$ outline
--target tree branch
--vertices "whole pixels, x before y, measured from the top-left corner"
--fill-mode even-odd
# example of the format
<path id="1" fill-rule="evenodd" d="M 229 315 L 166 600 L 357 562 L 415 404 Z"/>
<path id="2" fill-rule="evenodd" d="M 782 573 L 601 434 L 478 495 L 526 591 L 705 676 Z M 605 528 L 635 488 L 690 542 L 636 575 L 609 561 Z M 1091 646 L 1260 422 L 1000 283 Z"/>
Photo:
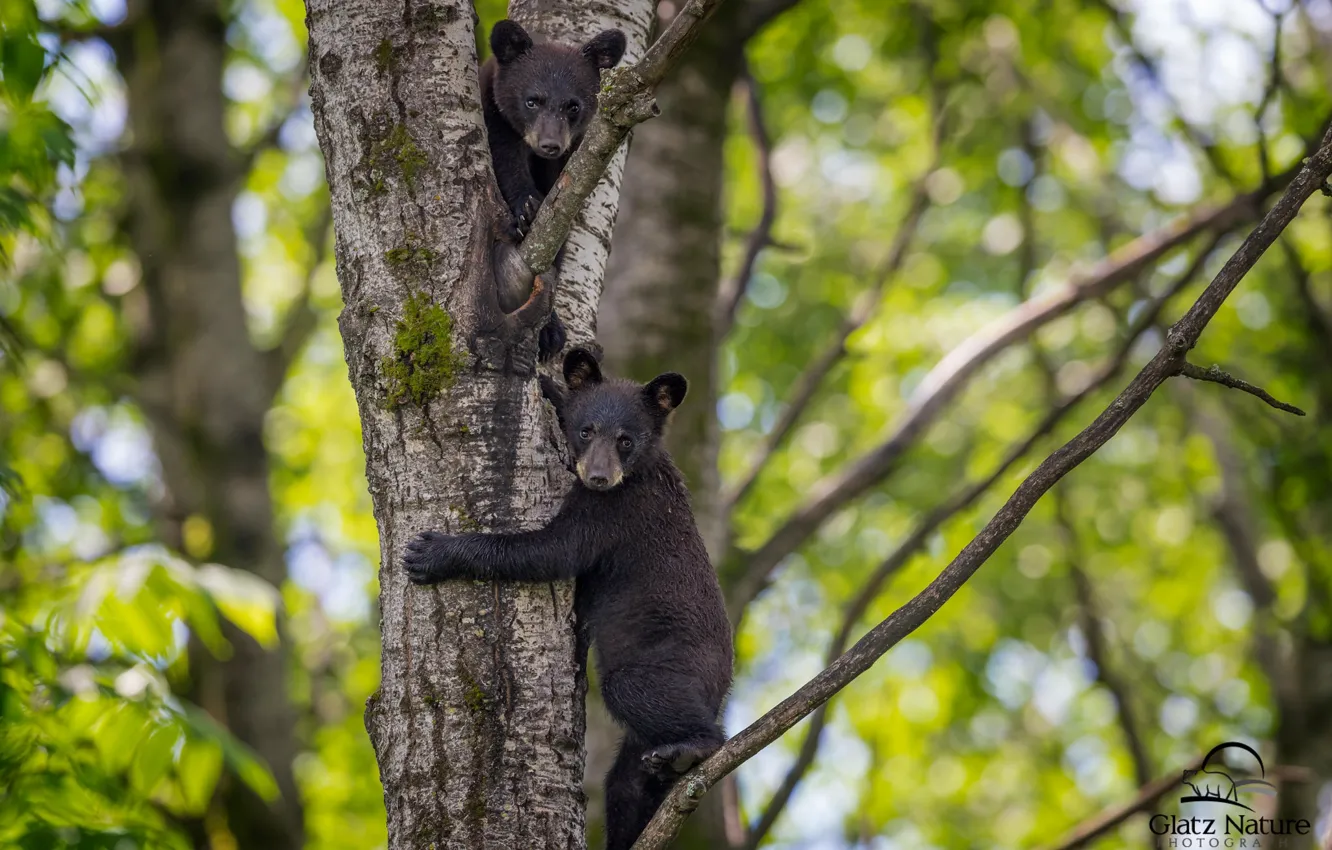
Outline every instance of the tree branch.
<path id="1" fill-rule="evenodd" d="M 1196 380 L 1215 383 L 1253 395 L 1274 408 L 1300 416 L 1307 415 L 1301 409 L 1275 399 L 1266 390 L 1237 378 L 1225 372 L 1215 365 L 1208 369 L 1204 369 L 1188 362 L 1184 361 L 1179 364 L 1178 374 Z"/>
<path id="2" fill-rule="evenodd" d="M 1153 326 L 1156 318 L 1170 299 L 1196 278 L 1223 235 L 1219 233 L 1164 293 L 1153 299 L 1132 324 L 1115 355 L 1083 388 L 1054 407 L 1023 441 L 1015 444 L 1008 454 L 989 475 L 959 490 L 923 518 L 897 548 L 884 559 L 845 608 L 841 625 L 828 650 L 827 663 L 831 663 L 845 650 L 855 625 L 864 615 L 887 581 L 894 575 L 920 550 L 943 523 L 970 507 L 1015 465 L 1025 458 L 1040 440 L 1049 435 L 1072 409 L 1119 374 L 1140 337 Z M 813 764 L 822 739 L 821 734 L 828 720 L 826 703 L 816 709 L 796 759 L 750 833 L 745 845 L 750 850 L 757 847 L 774 825 L 801 779 Z"/>
<path id="3" fill-rule="evenodd" d="M 1177 373 L 1180 364 L 1228 296 L 1299 211 L 1305 200 L 1322 186 L 1332 172 L 1332 134 L 1324 136 L 1321 148 L 1305 162 L 1290 186 L 1181 319 L 1170 330 L 1162 347 L 1117 397 L 1090 425 L 1042 462 L 979 533 L 924 590 L 867 633 L 853 648 L 750 726 L 726 742 L 720 750 L 679 781 L 634 847 L 638 850 L 662 850 L 709 787 L 778 737 L 873 665 L 886 651 L 920 627 L 939 610 L 1009 537 L 1045 492 L 1109 441 L 1168 379 Z"/>
<path id="4" fill-rule="evenodd" d="M 936 420 L 973 377 L 994 355 L 1021 341 L 1086 300 L 1104 296 L 1200 233 L 1230 229 L 1253 213 L 1266 194 L 1261 190 L 1237 196 L 1224 206 L 1197 211 L 1160 230 L 1138 238 L 1114 252 L 1089 273 L 1058 291 L 1031 299 L 982 328 L 947 354 L 921 382 L 888 437 L 870 452 L 811 486 L 809 499 L 793 510 L 762 545 L 748 553 L 732 553 L 726 572 L 732 608 L 739 611 L 761 590 L 772 570 L 811 536 L 827 518 L 889 475 L 909 447 Z"/>
<path id="5" fill-rule="evenodd" d="M 611 159 L 634 126 L 660 113 L 654 97 L 655 88 L 699 35 L 700 25 L 714 13 L 722 0 L 689 0 L 636 65 L 611 69 L 603 73 L 597 114 L 592 120 L 579 147 L 573 154 L 555 185 L 545 199 L 519 251 L 530 268 L 539 274 L 549 269 L 580 211 L 602 176 Z"/>
<path id="6" fill-rule="evenodd" d="M 1109 807 L 1097 815 L 1078 825 L 1048 850 L 1071 850 L 1086 845 L 1110 831 L 1134 815 L 1147 810 L 1168 792 L 1180 784 L 1183 770 L 1197 770 L 1205 760 L 1200 755 L 1181 770 L 1169 772 L 1142 786 L 1137 796 L 1129 802 Z"/>
<path id="7" fill-rule="evenodd" d="M 777 190 L 771 167 L 772 144 L 765 122 L 757 84 L 746 64 L 739 75 L 745 89 L 750 133 L 757 155 L 762 196 L 762 210 L 759 220 L 748 237 L 744 256 L 735 276 L 722 284 L 718 293 L 717 316 L 714 323 L 716 339 L 723 339 L 732 327 L 737 309 L 746 291 L 760 252 L 771 243 L 771 234 L 777 211 Z"/>

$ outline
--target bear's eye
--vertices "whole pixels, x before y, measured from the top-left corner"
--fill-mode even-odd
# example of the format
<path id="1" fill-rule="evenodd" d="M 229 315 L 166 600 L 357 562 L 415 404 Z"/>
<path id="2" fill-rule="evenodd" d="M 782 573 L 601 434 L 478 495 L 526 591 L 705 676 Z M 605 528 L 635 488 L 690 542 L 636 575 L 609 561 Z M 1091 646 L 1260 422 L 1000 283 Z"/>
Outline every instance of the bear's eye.
<path id="1" fill-rule="evenodd" d="M 580 114 L 581 106 L 575 102 L 570 102 L 566 108 L 567 114 L 571 117 L 576 117 Z"/>
<path id="2" fill-rule="evenodd" d="M 618 442 L 620 448 L 625 451 L 628 451 L 632 449 L 634 444 L 632 439 L 627 436 L 621 436 Z"/>
<path id="3" fill-rule="evenodd" d="M 585 442 L 590 440 L 592 435 L 591 429 L 587 428 L 580 429 L 579 435 L 580 439 Z"/>
<path id="4" fill-rule="evenodd" d="M 528 109 L 536 109 L 540 104 L 539 98 L 534 97 L 530 97 L 526 99 L 525 104 Z"/>

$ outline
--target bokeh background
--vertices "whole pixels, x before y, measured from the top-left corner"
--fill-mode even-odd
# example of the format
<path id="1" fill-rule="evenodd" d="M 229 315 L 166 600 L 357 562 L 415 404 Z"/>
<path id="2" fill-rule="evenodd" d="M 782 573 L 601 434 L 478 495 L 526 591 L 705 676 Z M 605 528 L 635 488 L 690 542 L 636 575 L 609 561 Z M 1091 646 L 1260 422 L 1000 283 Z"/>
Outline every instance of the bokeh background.
<path id="1" fill-rule="evenodd" d="M 619 290 L 608 355 L 634 377 L 704 363 L 675 439 L 733 603 L 744 609 L 727 728 L 738 731 L 822 668 L 840 632 L 853 639 L 916 592 L 968 541 L 1029 470 L 1105 405 L 1242 237 L 1332 116 L 1332 0 L 798 0 L 751 34 L 727 18 L 697 48 L 659 120 L 693 145 L 668 163 L 631 155 L 626 194 L 640 169 L 694 187 L 703 206 L 670 205 L 666 224 L 720 249 L 720 264 L 682 256 L 675 282 L 640 310 Z M 292 805 L 310 849 L 384 846 L 383 796 L 361 713 L 378 680 L 377 557 L 356 409 L 343 361 L 324 172 L 306 96 L 304 8 L 298 0 L 3 1 L 0 193 L 0 847 L 235 847 L 217 801 L 237 787 L 271 797 L 283 783 L 269 753 L 241 741 L 190 672 L 238 651 L 238 640 L 286 650 L 283 700 L 297 717 Z M 833 701 L 785 811 L 755 833 L 810 729 L 807 721 L 738 771 L 738 824 L 766 846 L 800 848 L 1039 847 L 1229 739 L 1258 748 L 1291 805 L 1329 834 L 1332 767 L 1332 203 L 1317 195 L 1207 329 L 1193 362 L 1223 365 L 1309 412 L 1297 419 L 1215 385 L 1173 381 L 1106 447 L 1063 482 L 950 604 Z M 200 196 L 225 205 L 218 237 L 239 263 L 209 284 L 240 288 L 245 334 L 183 367 L 197 325 L 160 326 L 182 298 L 208 327 L 209 293 L 176 276 L 161 235 L 183 227 Z M 271 566 L 249 562 L 218 502 L 248 452 L 262 456 L 271 501 L 253 521 L 275 544 Z M 987 353 L 919 433 L 898 432 L 976 337 L 1063 294 L 1070 304 Z M 826 484 L 896 434 L 904 452 L 785 547 L 766 546 Z M 220 75 L 186 82 L 154 75 L 154 44 L 189 15 L 206 17 Z M 257 408 L 262 440 L 208 453 L 210 411 L 173 403 L 211 382 L 236 388 L 237 410 Z M 1230 204 L 1235 213 L 1105 284 L 1071 293 L 1175 223 Z M 184 98 L 186 83 L 214 91 L 221 132 L 153 134 L 161 117 L 215 104 Z M 1139 817 L 1102 837 L 1099 847 L 1142 847 L 1150 836 Z M 744 277 L 732 323 L 694 295 L 731 290 Z M 608 290 L 640 248 L 617 231 Z M 811 367 L 827 374 L 789 422 Z M 752 586 L 754 551 L 779 555 Z M 504 5 L 478 2 L 484 32 Z M 277 369 L 236 375 L 237 362 Z"/>

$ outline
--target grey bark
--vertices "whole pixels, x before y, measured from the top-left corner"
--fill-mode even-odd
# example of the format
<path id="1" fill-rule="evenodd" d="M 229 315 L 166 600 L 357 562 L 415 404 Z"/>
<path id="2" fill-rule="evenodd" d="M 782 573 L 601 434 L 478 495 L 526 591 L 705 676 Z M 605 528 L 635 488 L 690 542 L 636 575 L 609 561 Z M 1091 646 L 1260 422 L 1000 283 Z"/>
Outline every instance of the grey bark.
<path id="1" fill-rule="evenodd" d="M 381 541 L 382 685 L 367 705 L 366 722 L 378 756 L 391 848 L 580 848 L 584 845 L 581 790 L 583 710 L 570 584 L 530 585 L 454 582 L 428 588 L 410 587 L 398 566 L 403 546 L 417 530 L 526 529 L 548 521 L 569 484 L 553 419 L 533 380 L 534 328 L 496 334 L 489 248 L 502 210 L 493 181 L 480 110 L 471 5 L 464 2 L 308 0 L 313 108 L 333 200 L 338 275 L 346 304 L 339 323 L 361 418 L 369 484 Z M 592 227 L 576 235 L 559 289 L 559 307 L 573 339 L 590 339 L 601 270 L 597 256 L 614 216 L 617 173 L 609 173 L 605 192 L 584 218 Z M 442 381 L 442 392 L 391 401 L 390 369 L 416 369 L 413 351 L 403 351 L 398 330 L 426 303 L 440 306 L 452 324 L 446 329 L 437 313 L 426 325 L 433 336 L 449 335 L 455 360 L 429 372 Z M 650 13 L 648 0 L 560 3 L 561 17 L 541 19 L 557 35 L 619 25 L 630 38 L 631 56 L 641 53 Z M 520 19 L 537 12 L 534 5 L 514 9 Z"/>
<path id="2" fill-rule="evenodd" d="M 248 334 L 231 208 L 245 173 L 244 158 L 231 146 L 224 128 L 225 101 L 221 85 L 226 43 L 222 5 L 214 0 L 131 5 L 131 18 L 110 37 L 128 93 L 129 142 L 123 156 L 127 193 L 127 230 L 142 271 L 142 286 L 127 297 L 140 303 L 126 312 L 132 329 L 134 393 L 150 425 L 166 488 L 155 517 L 164 541 L 181 549 L 181 523 L 198 516 L 210 524 L 214 546 L 208 557 L 280 585 L 285 577 L 282 545 L 275 531 L 267 458 L 262 441 L 263 422 L 276 386 L 268 377 L 269 356 L 256 348 Z M 266 651 L 238 629 L 225 627 L 234 655 L 221 663 L 205 652 L 191 651 L 189 696 L 256 751 L 271 768 L 282 798 L 269 806 L 237 780 L 223 779 L 216 802 L 239 847 L 297 849 L 303 845 L 302 810 L 291 766 L 298 747 L 294 710 L 287 694 L 287 650 Z"/>

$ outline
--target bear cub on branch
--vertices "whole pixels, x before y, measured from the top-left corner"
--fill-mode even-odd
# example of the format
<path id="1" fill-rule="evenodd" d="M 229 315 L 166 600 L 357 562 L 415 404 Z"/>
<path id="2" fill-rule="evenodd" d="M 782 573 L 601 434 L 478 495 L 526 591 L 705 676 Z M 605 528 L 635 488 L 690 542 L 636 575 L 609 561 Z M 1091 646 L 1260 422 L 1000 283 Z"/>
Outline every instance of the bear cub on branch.
<path id="1" fill-rule="evenodd" d="M 503 19 L 494 25 L 489 39 L 493 54 L 479 70 L 483 111 L 496 180 L 512 216 L 510 237 L 521 241 L 580 140 L 597 108 L 600 71 L 616 66 L 626 50 L 626 36 L 618 30 L 603 31 L 581 46 L 545 42 L 537 44 L 519 24 Z M 541 332 L 539 355 L 544 360 L 554 356 L 563 347 L 566 337 L 562 322 L 552 310 L 550 322 Z M 558 268 L 563 251 L 554 264 Z"/>
<path id="2" fill-rule="evenodd" d="M 609 712 L 625 732 L 614 764 L 606 777 L 607 849 L 629 850 L 681 774 L 719 748 L 726 738 L 717 720 L 732 679 L 732 635 L 719 584 L 695 522 L 683 478 L 661 443 L 667 419 L 685 396 L 687 381 L 677 373 L 662 374 L 644 386 L 628 380 L 603 378 L 597 359 L 586 349 L 573 348 L 563 361 L 566 394 L 546 378 L 542 389 L 554 403 L 576 463 L 577 480 L 555 518 L 543 529 L 511 534 L 420 534 L 409 543 L 403 563 L 412 582 L 423 585 L 454 578 L 544 582 L 575 577 L 579 626 L 595 645 L 602 693 Z"/>

